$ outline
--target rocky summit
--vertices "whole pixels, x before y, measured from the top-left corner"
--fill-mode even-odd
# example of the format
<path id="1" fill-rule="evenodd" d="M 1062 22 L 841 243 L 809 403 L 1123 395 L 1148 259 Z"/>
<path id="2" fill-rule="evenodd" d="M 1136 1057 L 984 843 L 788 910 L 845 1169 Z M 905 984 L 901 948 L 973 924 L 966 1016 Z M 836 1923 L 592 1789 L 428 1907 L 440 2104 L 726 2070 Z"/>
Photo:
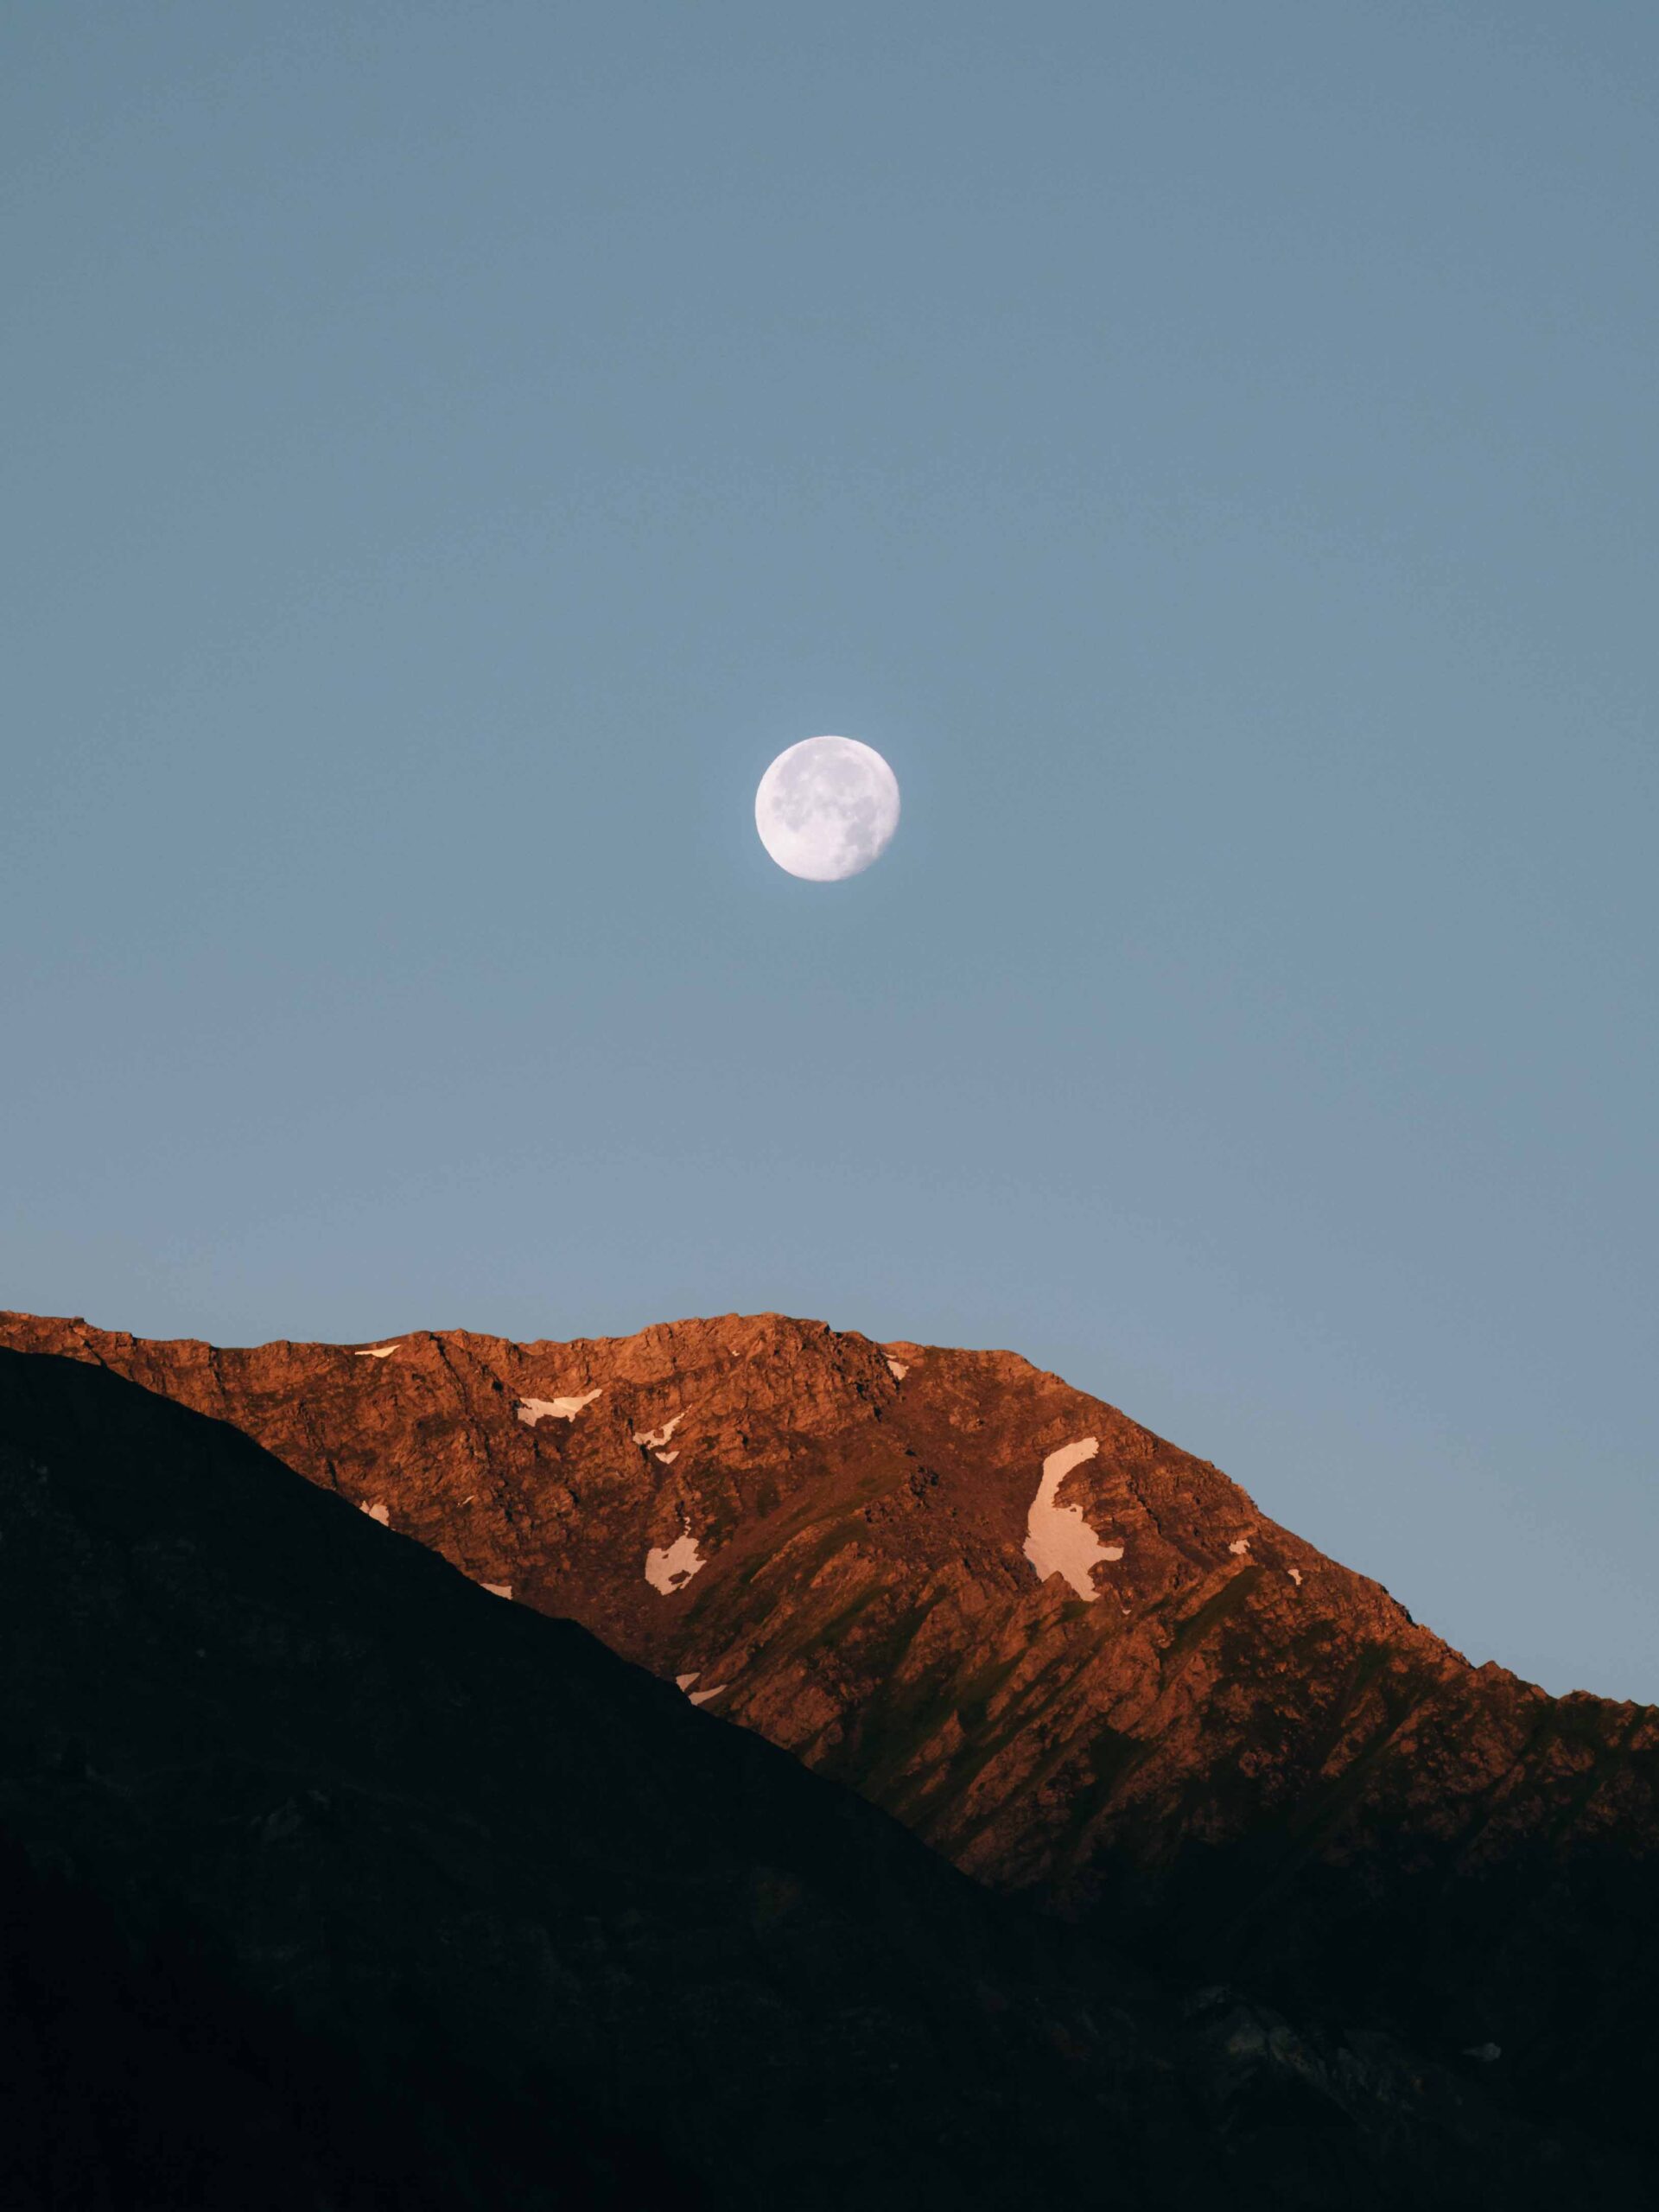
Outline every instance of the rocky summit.
<path id="1" fill-rule="evenodd" d="M 162 1343 L 15 1313 L 0 1319 L 0 1343 L 98 1365 L 234 1426 L 386 1529 L 411 1537 L 513 1605 L 575 1619 L 620 1654 L 887 1810 L 967 1872 L 1062 1917 L 1161 1976 L 1225 1982 L 1300 2018 L 1396 2037 L 1516 2111 L 1539 2111 L 1648 2156 L 1659 2145 L 1648 2092 L 1656 2050 L 1647 1993 L 1659 1963 L 1659 1712 L 1583 1695 L 1554 1699 L 1496 1666 L 1473 1667 L 1370 1581 L 1269 1521 L 1225 1475 L 1015 1355 L 888 1344 L 772 1314 L 676 1323 L 625 1338 L 519 1344 L 459 1332 L 418 1332 L 359 1346 Z"/>

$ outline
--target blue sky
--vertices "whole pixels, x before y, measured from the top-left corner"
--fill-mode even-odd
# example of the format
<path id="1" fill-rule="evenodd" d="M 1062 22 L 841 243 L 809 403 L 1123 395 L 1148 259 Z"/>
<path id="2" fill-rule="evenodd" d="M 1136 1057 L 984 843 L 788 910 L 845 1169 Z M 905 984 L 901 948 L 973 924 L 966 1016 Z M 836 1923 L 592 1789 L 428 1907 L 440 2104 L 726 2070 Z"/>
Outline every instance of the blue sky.
<path id="1" fill-rule="evenodd" d="M 1382 1581 L 1462 1649 L 1563 1688 L 1658 1699 L 1655 1151 L 1657 17 L 1634 5 L 77 5 L 15 9 L 0 39 L 5 200 L 5 775 L 0 813 L 1 1301 L 155 1334 L 361 1338 L 425 1325 L 550 1336 L 620 1332 L 683 1313 L 780 1307 L 878 1336 L 1014 1346 L 1226 1467 L 1277 1517 Z M 785 877 L 754 840 L 753 786 L 784 745 L 827 729 L 877 746 L 904 786 L 904 824 L 878 867 L 837 887 Z"/>

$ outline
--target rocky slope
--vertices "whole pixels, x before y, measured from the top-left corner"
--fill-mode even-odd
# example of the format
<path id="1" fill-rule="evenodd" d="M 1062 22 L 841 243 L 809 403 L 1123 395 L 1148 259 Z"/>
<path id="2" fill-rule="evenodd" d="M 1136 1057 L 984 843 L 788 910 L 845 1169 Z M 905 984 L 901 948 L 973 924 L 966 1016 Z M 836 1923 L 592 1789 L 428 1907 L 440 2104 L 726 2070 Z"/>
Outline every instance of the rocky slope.
<path id="1" fill-rule="evenodd" d="M 576 1626 L 503 1603 L 304 1483 L 238 1433 L 83 1364 L 0 1353 L 0 2200 L 21 2211 L 585 2212 L 585 2208 L 993 2209 L 1392 2207 L 1645 2202 L 1638 2173 L 1506 2112 L 1481 2080 L 1433 2065 L 1376 2036 L 1302 2033 L 1219 1991 L 1177 2009 L 1092 1945 L 974 1885 L 875 1809 L 618 1659 Z"/>
<path id="2" fill-rule="evenodd" d="M 887 1344 L 771 1315 L 677 1324 L 626 1339 L 520 1345 L 458 1332 L 418 1333 L 373 1347 L 150 1344 L 67 1321 L 0 1319 L 0 1342 L 96 1363 L 241 1427 L 303 1473 L 527 1607 L 580 1620 L 614 1649 L 890 1810 L 964 1869 L 1067 1914 L 1162 1970 L 1233 1977 L 1275 2002 L 1366 2022 L 1484 2073 L 1501 2093 L 1579 2115 L 1602 2132 L 1651 2138 L 1646 2088 L 1656 2049 L 1645 1989 L 1659 1960 L 1659 1713 L 1583 1696 L 1554 1700 L 1494 1666 L 1475 1669 L 1372 1584 L 1267 1520 L 1225 1476 L 1015 1356 Z"/>

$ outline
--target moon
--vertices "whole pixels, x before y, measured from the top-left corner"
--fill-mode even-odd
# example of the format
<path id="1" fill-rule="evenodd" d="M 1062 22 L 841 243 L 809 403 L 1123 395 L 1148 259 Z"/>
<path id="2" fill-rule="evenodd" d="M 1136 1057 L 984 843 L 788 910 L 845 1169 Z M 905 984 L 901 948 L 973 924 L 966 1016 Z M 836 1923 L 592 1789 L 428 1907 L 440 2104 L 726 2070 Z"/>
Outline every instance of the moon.
<path id="1" fill-rule="evenodd" d="M 886 851 L 898 825 L 900 806 L 899 783 L 887 761 L 869 746 L 841 735 L 821 735 L 803 740 L 781 753 L 768 766 L 757 789 L 754 805 L 757 830 L 768 854 L 779 866 L 797 877 L 813 881 L 839 881 L 865 870 Z"/>

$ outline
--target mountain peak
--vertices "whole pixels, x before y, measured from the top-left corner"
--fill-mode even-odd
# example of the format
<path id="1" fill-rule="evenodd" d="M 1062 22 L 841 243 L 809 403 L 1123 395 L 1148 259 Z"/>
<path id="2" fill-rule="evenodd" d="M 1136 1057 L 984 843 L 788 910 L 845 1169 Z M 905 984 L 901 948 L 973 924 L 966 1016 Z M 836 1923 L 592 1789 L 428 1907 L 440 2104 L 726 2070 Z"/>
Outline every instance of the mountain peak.
<path id="1" fill-rule="evenodd" d="M 1092 1926 L 1154 1962 L 1219 1967 L 1294 2001 L 1356 2006 L 1456 2049 L 1496 2041 L 1517 2067 L 1555 2063 L 1545 1993 L 1586 1955 L 1653 1922 L 1639 1875 L 1659 1845 L 1659 1713 L 1591 1698 L 1550 1699 L 1498 1666 L 1476 1669 L 1376 1585 L 1278 1525 L 1219 1470 L 1014 1354 L 888 1343 L 773 1313 L 679 1320 L 622 1338 L 523 1344 L 455 1331 L 415 1332 L 372 1346 L 156 1344 L 74 1323 L 5 1317 L 0 1342 L 93 1361 L 245 1429 L 281 1458 L 521 1605 L 576 1618 L 617 1650 L 888 1809 L 968 1871 Z M 1630 2082 L 1630 2023 L 1618 2005 L 1575 2025 L 1595 2097 Z M 1604 1840 L 1615 1818 L 1630 1848 L 1610 1873 Z M 1408 1956 L 1433 1969 L 1411 1983 L 1398 1967 Z"/>

